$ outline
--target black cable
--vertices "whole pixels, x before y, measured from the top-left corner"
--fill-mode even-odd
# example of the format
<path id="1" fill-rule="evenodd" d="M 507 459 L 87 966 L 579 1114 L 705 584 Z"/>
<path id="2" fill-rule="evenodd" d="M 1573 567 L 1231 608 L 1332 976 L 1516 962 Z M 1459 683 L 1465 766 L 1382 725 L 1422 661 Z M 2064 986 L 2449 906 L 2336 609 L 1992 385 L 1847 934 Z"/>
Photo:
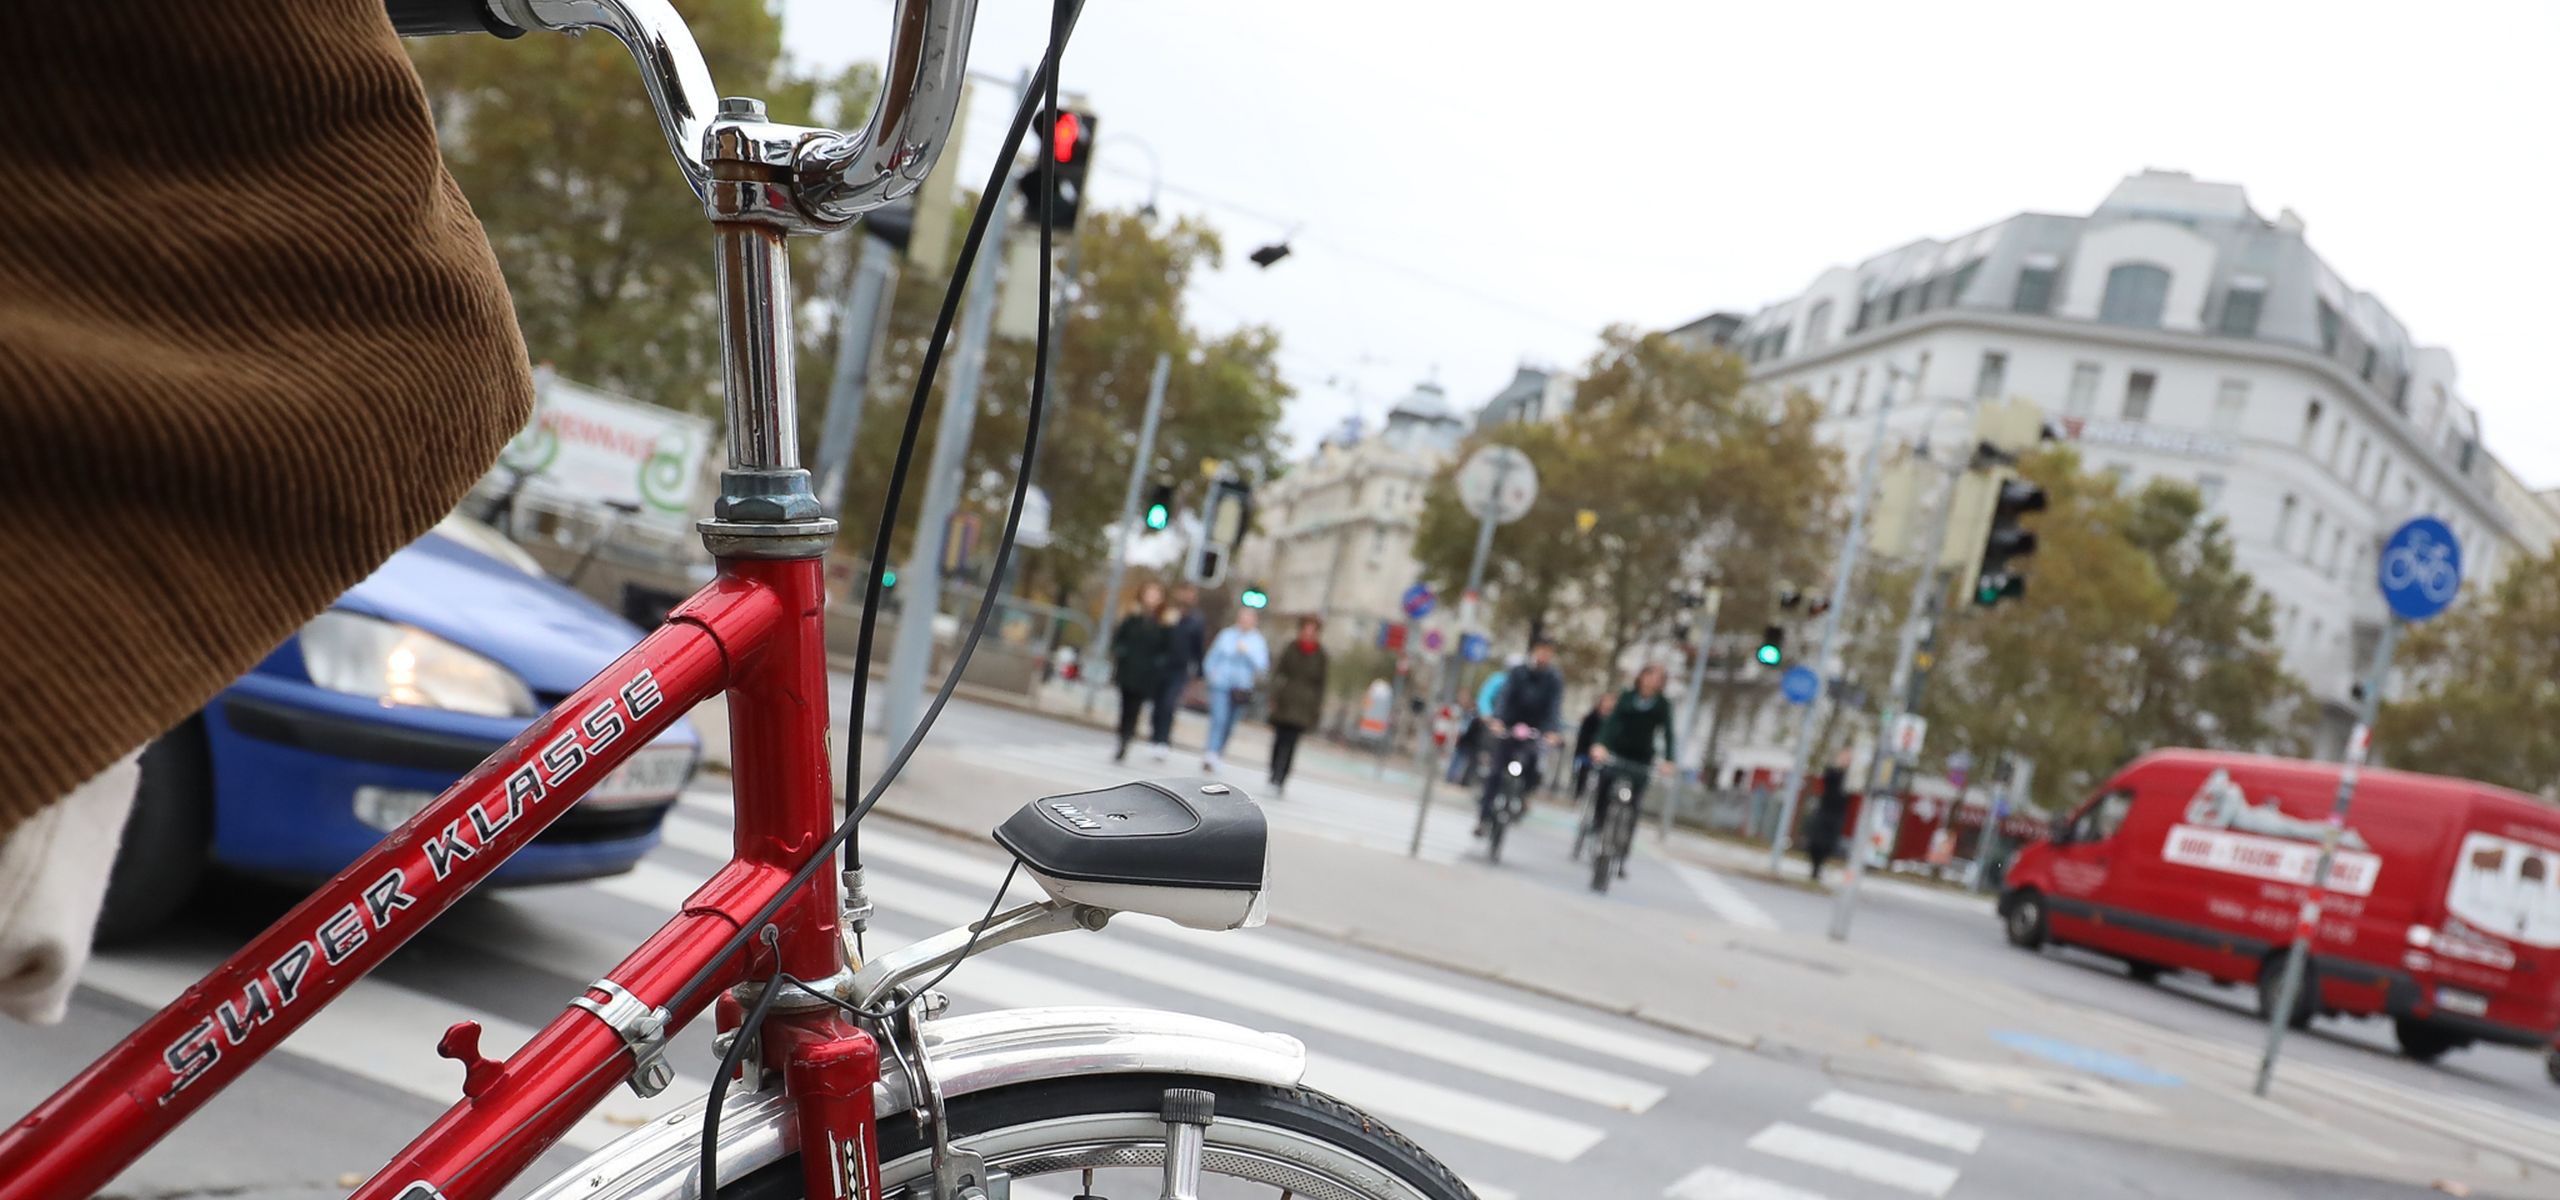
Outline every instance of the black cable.
<path id="1" fill-rule="evenodd" d="M 706 1104 L 699 1162 L 700 1197 L 717 1197 L 717 1146 L 721 1111 L 729 1085 L 738 1069 L 746 1047 L 753 1041 L 788 976 L 782 971 L 777 953 L 775 974 L 739 1025 L 731 1033 L 731 1040 L 721 1059 L 718 1072 L 711 1085 Z M 761 931 L 767 946 L 773 948 L 778 938 L 777 930 L 766 924 Z"/>
<path id="2" fill-rule="evenodd" d="M 1045 322 L 1038 337 L 1020 469 L 986 590 L 977 615 L 933 701 L 880 778 L 788 882 L 674 994 L 669 1007 L 690 1007 L 693 997 L 716 978 L 727 959 L 835 858 L 862 818 L 900 774 L 953 693 L 993 613 L 1016 538 L 1035 459 L 1046 399 L 1044 360 L 1049 348 Z M 1054 88 L 1053 78 L 1082 0 L 1061 0 L 1053 18 L 1050 44 L 1006 137 L 955 267 L 919 376 L 892 475 L 867 583 L 856 662 L 868 663 L 881 592 L 879 564 L 884 560 L 904 481 L 920 431 L 922 414 L 960 299 L 996 204 L 1005 202 L 1004 190 L 1011 166 L 1042 97 Z M 856 670 L 850 706 L 852 741 L 859 742 L 868 671 Z M 1042 262 L 1043 311 L 1049 282 L 1049 263 Z"/>
<path id="3" fill-rule="evenodd" d="M 1021 866 L 1018 858 L 1009 867 L 986 912 L 980 921 L 971 927 L 970 935 L 959 954 L 931 979 L 917 987 L 907 990 L 905 997 L 895 1004 L 878 1010 L 848 1009 L 857 1015 L 884 1022 L 894 1019 L 918 1001 L 923 995 L 937 987 L 973 953 L 976 945 L 1000 907 Z"/>

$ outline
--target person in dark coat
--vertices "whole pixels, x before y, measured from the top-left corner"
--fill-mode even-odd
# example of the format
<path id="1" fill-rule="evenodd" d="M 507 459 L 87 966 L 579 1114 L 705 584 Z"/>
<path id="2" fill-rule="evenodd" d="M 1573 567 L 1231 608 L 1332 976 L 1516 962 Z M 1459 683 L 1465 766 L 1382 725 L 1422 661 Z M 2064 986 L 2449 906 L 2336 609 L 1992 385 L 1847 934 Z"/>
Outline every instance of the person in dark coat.
<path id="1" fill-rule="evenodd" d="M 1847 765 L 1845 756 L 1824 770 L 1821 777 L 1821 790 L 1806 832 L 1805 845 L 1811 868 L 1811 877 L 1818 882 L 1826 861 L 1842 855 L 1842 841 L 1847 819 L 1848 795 L 1846 788 Z"/>
<path id="2" fill-rule="evenodd" d="M 1141 586 L 1137 603 L 1116 626 L 1110 644 L 1115 684 L 1119 692 L 1118 740 L 1113 762 L 1122 762 L 1136 733 L 1139 711 L 1150 702 L 1157 703 L 1159 719 L 1163 713 L 1160 676 L 1172 633 L 1164 618 L 1167 608 L 1163 586 L 1151 581 Z"/>
<path id="3" fill-rule="evenodd" d="M 1169 757 L 1172 727 L 1188 683 L 1200 674 L 1209 640 L 1198 607 L 1198 588 L 1186 584 L 1175 591 L 1173 603 L 1168 609 L 1168 640 L 1160 660 L 1151 732 L 1154 760 L 1161 763 Z"/>
<path id="4" fill-rule="evenodd" d="M 1581 800 L 1592 774 L 1591 752 L 1594 744 L 1617 699 L 1614 693 L 1603 690 L 1593 706 L 1580 721 L 1573 751 L 1574 766 L 1573 793 L 1577 802 Z"/>
<path id="5" fill-rule="evenodd" d="M 1313 614 L 1299 617 L 1296 638 L 1279 649 L 1269 678 L 1271 691 L 1269 717 L 1273 730 L 1269 777 L 1274 796 L 1284 795 L 1297 744 L 1306 729 L 1319 723 L 1329 666 L 1327 655 L 1320 641 L 1321 619 Z"/>

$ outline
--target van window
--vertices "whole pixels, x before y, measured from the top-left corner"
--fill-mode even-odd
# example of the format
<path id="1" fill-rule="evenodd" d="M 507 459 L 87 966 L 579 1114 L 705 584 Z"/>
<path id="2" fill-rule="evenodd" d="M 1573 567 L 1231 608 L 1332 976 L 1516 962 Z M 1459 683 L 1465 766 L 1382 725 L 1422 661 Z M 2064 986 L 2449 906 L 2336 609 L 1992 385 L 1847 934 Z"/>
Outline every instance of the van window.
<path id="1" fill-rule="evenodd" d="M 2075 843 L 2098 842 L 2111 838 L 2123 822 L 2133 800 L 2133 792 L 2129 789 L 2119 789 L 2107 793 L 2081 811 L 2072 828 L 2071 839 Z"/>
<path id="2" fill-rule="evenodd" d="M 2543 948 L 2560 947 L 2560 888 L 2555 888 L 2554 852 L 2477 830 L 2466 835 L 2447 897 L 2449 911 L 2473 925 L 2501 938 Z"/>

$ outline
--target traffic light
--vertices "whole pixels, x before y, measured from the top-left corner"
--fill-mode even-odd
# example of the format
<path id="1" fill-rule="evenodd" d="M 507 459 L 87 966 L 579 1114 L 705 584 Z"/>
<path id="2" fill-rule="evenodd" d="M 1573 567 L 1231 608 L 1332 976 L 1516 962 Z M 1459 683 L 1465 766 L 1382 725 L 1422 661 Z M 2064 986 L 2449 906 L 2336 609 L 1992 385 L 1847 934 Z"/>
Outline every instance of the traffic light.
<path id="1" fill-rule="evenodd" d="M 2023 598 L 2027 584 L 2016 561 L 2034 554 L 2038 544 L 2035 532 L 2020 527 L 2019 520 L 2026 514 L 2044 511 L 2048 504 L 2044 490 L 2036 484 L 2013 476 L 1999 479 L 1992 516 L 1974 581 L 1973 599 L 1978 606 L 1991 607 L 2006 599 Z"/>
<path id="2" fill-rule="evenodd" d="M 1169 527 L 1172 518 L 1174 499 L 1174 487 L 1168 483 L 1158 483 L 1152 486 L 1147 504 L 1143 511 L 1144 526 L 1151 531 L 1162 531 Z"/>
<path id="3" fill-rule="evenodd" d="M 1216 587 L 1224 580 L 1230 558 L 1244 537 L 1250 522 L 1250 486 L 1233 478 L 1221 477 L 1211 482 L 1209 495 L 1202 508 L 1202 531 L 1186 559 L 1185 579 L 1203 587 Z"/>
<path id="4" fill-rule="evenodd" d="M 1784 660 L 1783 644 L 1785 637 L 1784 626 L 1773 624 L 1765 627 L 1762 640 L 1755 652 L 1755 658 L 1761 664 L 1774 667 Z"/>
<path id="5" fill-rule="evenodd" d="M 894 589 L 898 581 L 898 576 L 894 568 L 883 567 L 881 574 L 881 582 L 884 589 Z"/>
<path id="6" fill-rule="evenodd" d="M 1259 610 L 1267 608 L 1269 603 L 1268 593 L 1258 585 L 1248 585 L 1240 594 L 1239 601 L 1244 608 Z"/>
<path id="7" fill-rule="evenodd" d="M 1054 162 L 1054 197 L 1052 214 L 1056 231 L 1071 231 L 1075 224 L 1090 163 L 1098 120 L 1091 113 L 1062 108 L 1041 130 L 1041 153 L 1044 158 L 1022 177 L 1020 187 L 1030 204 L 1029 215 L 1036 220 L 1040 212 L 1042 167 Z"/>
<path id="8" fill-rule="evenodd" d="M 1285 241 L 1263 245 L 1250 253 L 1248 259 L 1259 268 L 1267 269 L 1292 254 L 1291 246 Z"/>

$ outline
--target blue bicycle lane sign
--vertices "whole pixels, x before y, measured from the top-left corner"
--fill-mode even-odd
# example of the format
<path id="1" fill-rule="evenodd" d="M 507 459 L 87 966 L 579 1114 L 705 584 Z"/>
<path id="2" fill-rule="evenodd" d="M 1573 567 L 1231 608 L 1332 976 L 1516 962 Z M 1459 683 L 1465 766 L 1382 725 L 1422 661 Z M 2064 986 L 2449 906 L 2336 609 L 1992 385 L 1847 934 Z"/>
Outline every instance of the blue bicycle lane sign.
<path id="1" fill-rule="evenodd" d="M 2423 515 L 2404 522 L 2388 539 L 2379 558 L 2377 581 L 2388 606 L 2400 617 L 2411 622 L 2427 620 L 2445 611 L 2458 593 L 2462 577 L 2462 557 L 2458 539 L 2444 521 Z"/>

